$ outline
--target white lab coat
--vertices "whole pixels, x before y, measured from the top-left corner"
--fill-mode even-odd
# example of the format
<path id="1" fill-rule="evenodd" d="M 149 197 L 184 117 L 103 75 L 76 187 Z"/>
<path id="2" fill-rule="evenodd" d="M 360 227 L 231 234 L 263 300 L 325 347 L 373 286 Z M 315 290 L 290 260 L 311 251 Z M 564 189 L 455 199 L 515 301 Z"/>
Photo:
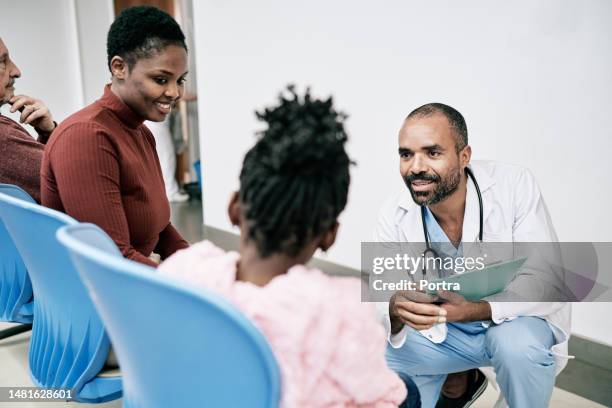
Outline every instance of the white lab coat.
<path id="1" fill-rule="evenodd" d="M 486 161 L 474 161 L 469 165 L 481 189 L 484 212 L 483 242 L 557 242 L 557 238 L 547 209 L 537 184 L 532 174 L 527 170 L 518 166 Z M 493 322 L 499 324 L 520 316 L 537 316 L 545 319 L 553 331 L 556 343 L 551 350 L 555 357 L 557 375 L 567 364 L 571 314 L 571 304 L 559 302 L 527 302 L 515 303 L 490 301 Z M 424 242 L 420 208 L 412 199 L 406 187 L 402 192 L 388 200 L 381 210 L 375 236 L 376 242 Z M 476 242 L 479 231 L 479 207 L 477 194 L 473 183 L 470 178 L 468 182 L 462 237 L 463 242 Z M 392 347 L 399 348 L 404 344 L 406 337 L 406 327 L 396 335 L 391 336 L 388 304 L 384 303 L 378 305 L 383 324 L 389 335 L 388 340 Z M 420 332 L 436 344 L 445 341 L 447 331 L 446 324 L 438 324 L 430 329 Z"/>
<path id="2" fill-rule="evenodd" d="M 172 139 L 170 127 L 170 115 L 162 122 L 145 121 L 145 125 L 149 128 L 155 140 L 157 153 L 161 168 L 167 197 L 171 199 L 180 192 L 175 176 L 176 168 L 176 155 Z"/>

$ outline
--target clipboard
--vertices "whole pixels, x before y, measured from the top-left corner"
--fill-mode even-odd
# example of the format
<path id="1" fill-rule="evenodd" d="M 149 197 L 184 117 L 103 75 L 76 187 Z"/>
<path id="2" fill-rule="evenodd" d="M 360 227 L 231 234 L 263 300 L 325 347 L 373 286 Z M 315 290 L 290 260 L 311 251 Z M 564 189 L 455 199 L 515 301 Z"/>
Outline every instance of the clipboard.
<path id="1" fill-rule="evenodd" d="M 430 283 L 439 283 L 441 282 L 456 283 L 460 284 L 460 290 L 450 290 L 461 295 L 471 301 L 477 301 L 483 298 L 503 291 L 511 280 L 513 279 L 517 272 L 525 262 L 527 258 L 522 258 L 510 260 L 488 265 L 481 270 L 472 271 L 431 281 Z M 437 295 L 437 290 L 427 290 L 428 294 Z"/>

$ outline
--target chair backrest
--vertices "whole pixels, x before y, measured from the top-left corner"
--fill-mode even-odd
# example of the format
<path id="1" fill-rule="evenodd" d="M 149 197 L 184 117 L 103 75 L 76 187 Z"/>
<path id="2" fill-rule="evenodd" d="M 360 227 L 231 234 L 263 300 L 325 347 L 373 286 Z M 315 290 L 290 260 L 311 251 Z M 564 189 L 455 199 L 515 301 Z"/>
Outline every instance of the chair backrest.
<path id="1" fill-rule="evenodd" d="M 32 323 L 33 314 L 31 301 L 32 297 L 32 286 L 26 268 L 20 255 L 2 221 L 2 217 L 0 217 L 0 320 L 3 321 L 25 323 Z M 32 203 L 36 201 L 26 192 L 17 186 L 8 184 L 0 184 L 0 194 L 5 194 Z"/>
<path id="2" fill-rule="evenodd" d="M 72 388 L 77 395 L 84 385 L 99 373 L 108 355 L 110 344 L 101 321 L 76 270 L 73 265 L 65 248 L 57 241 L 56 233 L 59 228 L 66 225 L 77 225 L 76 221 L 63 213 L 0 194 L 0 214 L 29 272 L 35 298 L 33 327 L 29 353 L 29 362 L 31 375 L 36 384 L 43 387 L 63 387 Z"/>
<path id="3" fill-rule="evenodd" d="M 58 238 L 67 248 L 105 323 L 123 373 L 124 406 L 129 408 L 142 407 L 150 408 L 175 406 L 186 407 L 277 407 L 280 394 L 280 375 L 276 361 L 265 338 L 240 312 L 223 299 L 205 290 L 195 290 L 158 274 L 150 267 L 108 255 L 98 249 L 103 239 L 111 240 L 102 230 L 92 225 L 81 224 L 62 228 L 58 233 Z"/>

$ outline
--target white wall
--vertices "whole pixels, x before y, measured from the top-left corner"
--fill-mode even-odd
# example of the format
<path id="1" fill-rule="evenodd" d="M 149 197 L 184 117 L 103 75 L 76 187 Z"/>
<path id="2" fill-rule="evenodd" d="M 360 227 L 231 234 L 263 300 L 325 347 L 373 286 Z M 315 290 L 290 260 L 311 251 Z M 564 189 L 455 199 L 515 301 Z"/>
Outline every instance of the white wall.
<path id="1" fill-rule="evenodd" d="M 5 0 L 1 3 L 0 24 L 0 35 L 8 48 L 13 60 L 21 70 L 22 76 L 16 83 L 16 93 L 29 95 L 44 100 L 58 122 L 79 108 L 82 102 L 81 84 L 74 18 L 73 0 L 54 1 L 38 0 L 13 1 Z M 2 113 L 6 113 L 8 106 L 4 106 Z"/>
<path id="2" fill-rule="evenodd" d="M 0 0 L 0 35 L 8 48 L 12 58 L 22 71 L 22 77 L 16 81 L 16 93 L 29 95 L 43 100 L 50 109 L 56 121 L 59 122 L 102 94 L 103 85 L 108 78 L 105 62 L 105 37 L 112 18 L 111 0 Z M 8 106 L 4 106 L 2 114 L 8 113 Z M 80 40 L 83 47 L 78 46 Z"/>
<path id="3" fill-rule="evenodd" d="M 332 261 L 359 268 L 361 241 L 369 240 L 380 204 L 390 194 L 403 187 L 397 170 L 396 135 L 403 118 L 412 109 L 427 102 L 438 101 L 450 104 L 465 114 L 475 157 L 517 163 L 532 169 L 541 186 L 561 241 L 612 241 L 612 222 L 607 208 L 612 198 L 610 186 L 612 135 L 609 116 L 612 111 L 612 4 L 609 0 L 569 1 L 405 1 L 369 2 L 312 0 L 308 2 L 272 0 L 249 2 L 204 0 L 194 2 L 206 224 L 231 231 L 225 210 L 230 191 L 235 189 L 242 156 L 254 141 L 253 131 L 258 127 L 252 110 L 273 102 L 278 91 L 288 82 L 311 86 L 318 95 L 333 94 L 339 107 L 349 112 L 350 154 L 356 161 L 348 208 L 343 215 L 338 243 L 327 256 Z M 610 305 L 577 305 L 574 326 L 576 332 L 612 345 L 612 326 L 598 323 L 612 311 Z"/>
<path id="4" fill-rule="evenodd" d="M 85 105 L 92 103 L 102 95 L 104 85 L 110 82 L 111 75 L 107 65 L 106 39 L 109 28 L 114 18 L 114 8 L 112 0 L 74 0 L 77 28 L 77 36 L 79 47 L 80 65 L 83 87 L 83 99 Z"/>

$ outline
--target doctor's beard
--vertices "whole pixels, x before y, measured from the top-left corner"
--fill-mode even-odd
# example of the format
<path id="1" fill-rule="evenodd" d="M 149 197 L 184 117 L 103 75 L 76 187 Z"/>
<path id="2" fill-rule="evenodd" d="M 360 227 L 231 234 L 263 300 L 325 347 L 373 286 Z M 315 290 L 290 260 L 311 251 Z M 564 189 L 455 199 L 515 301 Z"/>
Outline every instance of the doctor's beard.
<path id="1" fill-rule="evenodd" d="M 437 204 L 448 196 L 455 192 L 458 188 L 461 178 L 460 167 L 452 168 L 446 176 L 442 177 L 434 173 L 431 174 L 424 172 L 416 174 L 410 174 L 403 177 L 404 181 L 410 192 L 413 200 L 416 204 L 427 206 Z M 433 191 L 414 191 L 412 187 L 412 182 L 417 180 L 430 181 L 435 182 L 435 187 Z"/>

